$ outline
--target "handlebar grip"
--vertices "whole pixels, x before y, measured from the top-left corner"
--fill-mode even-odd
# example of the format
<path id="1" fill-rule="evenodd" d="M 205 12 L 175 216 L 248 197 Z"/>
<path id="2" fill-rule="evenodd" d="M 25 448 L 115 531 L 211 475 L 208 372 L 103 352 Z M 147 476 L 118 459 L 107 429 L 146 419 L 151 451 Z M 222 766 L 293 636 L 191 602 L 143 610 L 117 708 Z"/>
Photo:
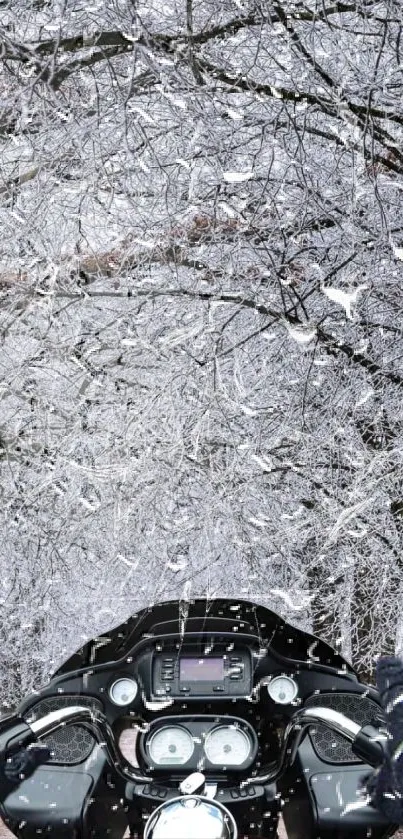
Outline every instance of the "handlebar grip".
<path id="1" fill-rule="evenodd" d="M 31 728 L 22 718 L 14 716 L 10 716 L 0 721 L 0 799 L 3 800 L 8 793 L 21 779 L 19 776 L 20 772 L 19 768 L 21 761 L 25 763 L 28 768 L 32 763 L 33 755 L 23 758 L 24 753 L 28 746 L 36 740 L 35 735 Z"/>
<path id="2" fill-rule="evenodd" d="M 44 744 L 31 745 L 12 752 L 3 769 L 5 778 L 14 785 L 18 785 L 23 780 L 30 777 L 40 765 L 47 763 L 51 756 L 51 750 Z"/>
<path id="3" fill-rule="evenodd" d="M 362 761 L 374 767 L 379 766 L 383 764 L 387 755 L 387 750 L 388 736 L 386 732 L 369 723 L 361 728 L 351 746 L 353 753 Z"/>
<path id="4" fill-rule="evenodd" d="M 36 740 L 35 734 L 32 729 L 25 720 L 17 716 L 10 716 L 0 720 L 0 761 L 9 752 L 15 749 L 22 748 L 27 746 Z"/>

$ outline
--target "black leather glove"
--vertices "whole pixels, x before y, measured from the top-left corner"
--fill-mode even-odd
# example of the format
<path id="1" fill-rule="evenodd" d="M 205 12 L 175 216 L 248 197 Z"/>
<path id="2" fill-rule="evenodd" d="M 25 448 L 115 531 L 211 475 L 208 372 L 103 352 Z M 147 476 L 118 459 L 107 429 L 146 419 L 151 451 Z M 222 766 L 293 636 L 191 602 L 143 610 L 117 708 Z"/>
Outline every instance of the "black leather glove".
<path id="1" fill-rule="evenodd" d="M 13 785 L 17 785 L 23 780 L 31 776 L 38 766 L 42 764 L 47 763 L 51 755 L 50 749 L 44 744 L 36 744 L 27 748 L 23 748 L 15 752 L 7 759 L 2 767 L 4 777 Z"/>
<path id="2" fill-rule="evenodd" d="M 403 660 L 393 656 L 385 656 L 378 660 L 376 671 L 376 682 L 384 710 L 388 729 L 389 737 L 386 748 L 386 757 L 383 765 L 372 774 L 366 782 L 367 788 L 371 798 L 371 803 L 393 823 L 403 824 Z"/>

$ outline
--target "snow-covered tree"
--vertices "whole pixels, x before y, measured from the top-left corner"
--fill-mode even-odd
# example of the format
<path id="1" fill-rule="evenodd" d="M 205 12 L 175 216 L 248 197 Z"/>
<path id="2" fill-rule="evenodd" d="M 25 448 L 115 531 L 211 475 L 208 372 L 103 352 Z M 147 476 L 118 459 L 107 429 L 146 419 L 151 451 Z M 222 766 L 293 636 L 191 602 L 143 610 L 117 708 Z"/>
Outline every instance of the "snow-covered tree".
<path id="1" fill-rule="evenodd" d="M 396 2 L 283 2 L 170 0 L 166 3 L 95 0 L 4 0 L 0 4 L 2 64 L 0 72 L 1 378 L 0 436 L 2 459 L 2 650 L 5 666 L 4 697 L 23 693 L 83 640 L 155 599 L 203 593 L 240 596 L 261 601 L 333 642 L 368 676 L 378 653 L 403 647 L 403 624 L 400 612 L 402 585 L 402 298 L 403 220 L 400 198 L 403 171 L 400 56 L 401 4 Z"/>

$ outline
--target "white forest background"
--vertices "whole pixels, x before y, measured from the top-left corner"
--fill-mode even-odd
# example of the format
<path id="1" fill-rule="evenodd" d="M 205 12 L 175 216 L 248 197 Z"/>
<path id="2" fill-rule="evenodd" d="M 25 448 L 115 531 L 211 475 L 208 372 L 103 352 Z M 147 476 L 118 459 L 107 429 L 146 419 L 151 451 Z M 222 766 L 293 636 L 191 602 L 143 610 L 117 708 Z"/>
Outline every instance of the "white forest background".
<path id="1" fill-rule="evenodd" d="M 378 654 L 402 650 L 403 412 L 402 264 L 403 248 L 402 6 L 400 2 L 275 2 L 271 0 L 150 0 L 142 5 L 134 0 L 0 0 L 1 62 L 0 73 L 0 450 L 1 532 L 0 579 L 1 702 L 7 707 L 40 683 L 82 642 L 156 600 L 197 596 L 233 596 L 258 601 L 334 644 L 370 680 Z"/>

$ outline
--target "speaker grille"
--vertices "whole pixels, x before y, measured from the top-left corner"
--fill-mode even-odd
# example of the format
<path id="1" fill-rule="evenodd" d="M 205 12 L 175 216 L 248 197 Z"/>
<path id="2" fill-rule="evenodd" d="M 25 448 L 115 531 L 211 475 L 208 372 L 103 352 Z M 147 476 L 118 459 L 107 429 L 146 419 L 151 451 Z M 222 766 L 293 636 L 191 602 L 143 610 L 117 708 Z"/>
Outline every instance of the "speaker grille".
<path id="1" fill-rule="evenodd" d="M 385 723 L 385 718 L 381 708 L 373 701 L 363 694 L 339 693 L 313 695 L 306 700 L 305 707 L 326 707 L 344 714 L 361 726 L 374 721 Z M 349 743 L 339 734 L 331 731 L 320 725 L 316 725 L 314 731 L 310 730 L 310 737 L 317 756 L 322 760 L 333 764 L 338 763 L 349 764 L 362 762 L 354 754 Z"/>
<path id="2" fill-rule="evenodd" d="M 94 748 L 96 741 L 88 730 L 79 725 L 68 725 L 42 739 L 52 751 L 52 756 L 48 763 L 74 765 L 82 762 L 88 758 Z M 41 700 L 24 715 L 27 722 L 34 722 L 50 712 L 75 705 L 87 707 L 102 711 L 103 707 L 101 702 L 95 698 L 78 695 L 65 695 L 56 697 L 51 697 Z"/>

